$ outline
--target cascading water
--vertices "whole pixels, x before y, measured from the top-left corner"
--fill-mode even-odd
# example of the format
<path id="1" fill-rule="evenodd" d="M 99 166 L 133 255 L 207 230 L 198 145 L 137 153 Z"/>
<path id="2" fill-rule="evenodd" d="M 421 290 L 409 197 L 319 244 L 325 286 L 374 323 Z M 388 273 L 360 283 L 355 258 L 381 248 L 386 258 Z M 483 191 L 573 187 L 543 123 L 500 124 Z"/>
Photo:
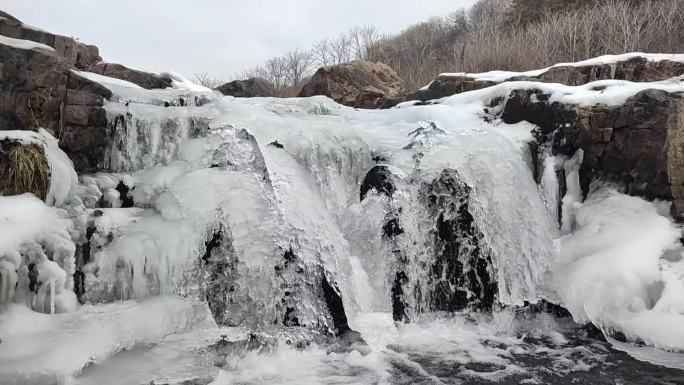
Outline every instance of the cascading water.
<path id="1" fill-rule="evenodd" d="M 68 277 L 63 281 L 37 278 L 41 285 L 34 307 L 49 313 L 62 305 L 52 296 L 72 287 L 83 305 L 79 311 L 42 318 L 14 307 L 3 315 L 0 331 L 14 335 L 0 346 L 9 359 L 0 362 L 0 375 L 14 383 L 42 383 L 55 376 L 82 384 L 104 383 L 121 375 L 120 383 L 287 383 L 477 383 L 503 379 L 544 382 L 557 377 L 539 369 L 540 363 L 581 381 L 616 360 L 607 347 L 566 318 L 560 320 L 519 307 L 543 299 L 558 303 L 560 298 L 576 305 L 589 302 L 586 297 L 558 289 L 557 268 L 573 273 L 580 271 L 571 248 L 586 240 L 574 231 L 592 226 L 575 178 L 583 157 L 581 151 L 569 160 L 544 152 L 537 184 L 529 151 L 532 124 L 505 125 L 482 117 L 487 97 L 455 97 L 447 104 L 359 112 L 321 97 L 301 99 L 240 99 L 184 90 L 140 90 L 94 76 L 115 93 L 106 106 L 112 144 L 102 165 L 111 172 L 81 176 L 64 217 L 74 222 L 75 261 L 51 250 L 49 257 Z M 35 324 L 39 332 L 62 341 L 58 348 L 18 349 L 36 336 L 20 324 Z M 603 329 L 625 326 L 603 314 L 599 302 L 586 317 Z M 5 278 L 20 261 L 0 256 L 0 274 Z M 2 278 L 1 302 L 22 302 Z M 68 342 L 80 335 L 93 339 L 83 349 Z M 30 360 L 52 362 L 45 370 L 34 371 Z M 673 234 L 672 227 L 654 216 L 653 223 Z M 663 297 L 674 298 L 675 285 L 665 285 Z M 675 257 L 663 266 L 676 276 Z M 558 257 L 559 243 L 567 253 Z"/>

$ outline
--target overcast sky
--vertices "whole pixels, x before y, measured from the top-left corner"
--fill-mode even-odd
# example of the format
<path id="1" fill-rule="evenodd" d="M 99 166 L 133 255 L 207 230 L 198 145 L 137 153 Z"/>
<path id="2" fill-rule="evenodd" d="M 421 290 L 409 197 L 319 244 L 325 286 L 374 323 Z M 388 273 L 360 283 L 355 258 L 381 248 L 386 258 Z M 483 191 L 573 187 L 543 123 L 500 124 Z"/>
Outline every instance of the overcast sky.
<path id="1" fill-rule="evenodd" d="M 84 43 L 97 45 L 104 60 L 154 72 L 174 69 L 190 78 L 193 73 L 206 71 L 214 75 L 229 78 L 243 69 L 260 63 L 270 57 L 295 48 L 309 48 L 315 41 L 333 37 L 355 25 L 372 24 L 384 33 L 397 32 L 409 25 L 437 15 L 445 15 L 457 9 L 471 6 L 475 0 L 252 0 L 229 1 L 208 0 L 0 0 L 0 8 L 28 24 L 59 34 L 77 37 Z"/>

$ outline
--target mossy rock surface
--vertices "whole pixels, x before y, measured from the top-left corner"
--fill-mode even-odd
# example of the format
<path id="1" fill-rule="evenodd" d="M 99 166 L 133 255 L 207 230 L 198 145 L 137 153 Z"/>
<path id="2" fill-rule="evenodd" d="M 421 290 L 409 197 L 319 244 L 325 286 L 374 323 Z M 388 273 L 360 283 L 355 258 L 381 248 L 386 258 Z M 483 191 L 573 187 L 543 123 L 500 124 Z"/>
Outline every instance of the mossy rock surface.
<path id="1" fill-rule="evenodd" d="M 50 186 L 50 167 L 43 148 L 37 144 L 25 144 L 11 140 L 0 140 L 0 196 L 16 195 L 26 193 L 32 193 L 41 199 L 45 200 Z"/>

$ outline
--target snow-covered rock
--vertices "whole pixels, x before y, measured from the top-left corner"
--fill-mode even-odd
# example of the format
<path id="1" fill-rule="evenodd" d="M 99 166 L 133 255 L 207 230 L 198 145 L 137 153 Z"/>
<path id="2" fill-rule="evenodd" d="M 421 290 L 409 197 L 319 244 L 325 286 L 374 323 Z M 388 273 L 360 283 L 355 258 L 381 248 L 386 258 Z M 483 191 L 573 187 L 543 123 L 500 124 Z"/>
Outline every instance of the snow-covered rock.
<path id="1" fill-rule="evenodd" d="M 406 100 L 418 100 L 425 101 L 437 99 L 455 94 L 489 87 L 502 83 L 509 82 L 526 81 L 550 83 L 557 83 L 572 86 L 579 86 L 600 80 L 621 80 L 635 82 L 649 82 L 660 81 L 684 75 L 684 54 L 654 54 L 637 52 L 618 55 L 607 55 L 573 63 L 559 63 L 547 68 L 522 72 L 500 71 L 493 71 L 482 73 L 443 73 L 430 83 L 421 89 L 407 95 Z"/>

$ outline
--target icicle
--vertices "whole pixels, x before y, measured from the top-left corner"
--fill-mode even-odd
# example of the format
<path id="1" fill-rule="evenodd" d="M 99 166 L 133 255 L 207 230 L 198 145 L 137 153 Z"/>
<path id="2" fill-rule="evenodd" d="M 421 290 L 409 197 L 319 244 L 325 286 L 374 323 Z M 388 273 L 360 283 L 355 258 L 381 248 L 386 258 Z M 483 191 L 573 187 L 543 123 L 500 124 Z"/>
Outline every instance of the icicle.
<path id="1" fill-rule="evenodd" d="M 8 302 L 9 298 L 9 278 L 7 272 L 0 270 L 0 303 L 3 303 Z"/>
<path id="2" fill-rule="evenodd" d="M 582 201 L 582 193 L 579 178 L 579 172 L 583 159 L 583 149 L 578 149 L 571 159 L 565 162 L 564 166 L 566 177 L 566 181 L 567 191 L 562 201 L 562 217 L 561 232 L 564 234 L 569 234 L 572 230 L 575 215 L 579 208 L 579 206 Z"/>
<path id="3" fill-rule="evenodd" d="M 55 284 L 54 280 L 49 282 L 50 300 L 50 314 L 54 314 L 55 312 Z"/>

